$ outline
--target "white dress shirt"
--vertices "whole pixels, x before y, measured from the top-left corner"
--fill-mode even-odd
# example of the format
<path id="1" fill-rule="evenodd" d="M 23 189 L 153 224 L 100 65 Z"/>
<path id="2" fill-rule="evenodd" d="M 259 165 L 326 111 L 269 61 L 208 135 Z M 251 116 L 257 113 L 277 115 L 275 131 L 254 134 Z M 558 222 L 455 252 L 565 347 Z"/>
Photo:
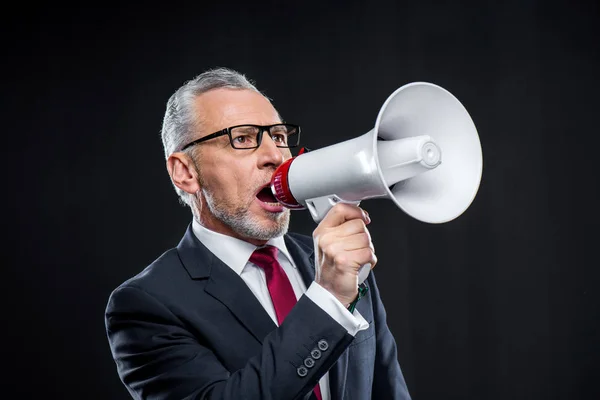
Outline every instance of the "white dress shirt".
<path id="1" fill-rule="evenodd" d="M 192 228 L 198 240 L 242 278 L 277 326 L 278 324 L 276 313 L 268 289 L 263 269 L 250 262 L 249 259 L 257 246 L 239 239 L 208 230 L 193 219 Z M 304 294 L 320 307 L 345 328 L 349 334 L 355 336 L 358 331 L 368 328 L 368 323 L 357 310 L 351 313 L 332 294 L 317 283 L 313 281 L 307 289 L 297 268 L 286 247 L 283 236 L 269 240 L 266 244 L 274 246 L 278 249 L 278 260 L 286 273 L 292 286 L 297 299 Z M 327 372 L 319 382 L 321 392 L 323 400 L 330 400 L 329 379 Z"/>

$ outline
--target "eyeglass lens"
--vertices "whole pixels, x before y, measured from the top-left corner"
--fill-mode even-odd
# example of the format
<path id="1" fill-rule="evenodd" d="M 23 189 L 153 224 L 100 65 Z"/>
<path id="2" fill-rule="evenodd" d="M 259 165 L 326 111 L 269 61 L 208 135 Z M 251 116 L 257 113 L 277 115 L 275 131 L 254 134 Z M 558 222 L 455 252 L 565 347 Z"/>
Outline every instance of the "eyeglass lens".
<path id="1" fill-rule="evenodd" d="M 258 147 L 258 137 L 261 127 L 248 125 L 249 126 L 241 126 L 230 129 L 232 145 L 236 148 L 248 149 Z M 278 147 L 288 147 L 297 145 L 298 135 L 297 136 L 298 131 L 296 127 L 288 125 L 282 124 L 272 126 L 269 130 L 269 135 Z"/>

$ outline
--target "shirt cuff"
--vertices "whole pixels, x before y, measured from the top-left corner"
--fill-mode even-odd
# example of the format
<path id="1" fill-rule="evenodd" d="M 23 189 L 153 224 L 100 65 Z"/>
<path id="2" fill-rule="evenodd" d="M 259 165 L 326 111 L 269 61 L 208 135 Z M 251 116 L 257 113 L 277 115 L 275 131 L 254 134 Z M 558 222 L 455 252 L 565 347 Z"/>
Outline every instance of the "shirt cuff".
<path id="1" fill-rule="evenodd" d="M 352 313 L 332 294 L 321 286 L 316 282 L 313 282 L 305 293 L 305 295 L 309 298 L 335 320 L 345 328 L 350 335 L 355 336 L 357 332 L 368 328 L 369 324 L 356 309 Z"/>

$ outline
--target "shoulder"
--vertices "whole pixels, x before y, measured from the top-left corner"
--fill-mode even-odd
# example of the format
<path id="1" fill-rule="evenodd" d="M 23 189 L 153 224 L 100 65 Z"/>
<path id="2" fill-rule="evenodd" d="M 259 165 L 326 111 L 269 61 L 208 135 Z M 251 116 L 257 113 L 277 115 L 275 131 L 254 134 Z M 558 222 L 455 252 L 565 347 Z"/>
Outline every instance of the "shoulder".
<path id="1" fill-rule="evenodd" d="M 175 264 L 181 264 L 177 250 L 178 249 L 173 248 L 166 251 L 157 258 L 138 273 L 125 281 L 120 285 L 131 285 L 146 286 L 151 285 L 152 282 L 161 278 L 168 273 L 172 273 L 174 263 Z"/>
<path id="2" fill-rule="evenodd" d="M 173 248 L 166 251 L 156 259 L 136 274 L 121 283 L 113 289 L 109 296 L 109 305 L 112 298 L 118 293 L 124 291 L 132 290 L 152 295 L 160 295 L 170 284 L 180 280 L 187 275 L 185 269 L 181 267 L 181 262 L 178 254 L 177 249 Z"/>

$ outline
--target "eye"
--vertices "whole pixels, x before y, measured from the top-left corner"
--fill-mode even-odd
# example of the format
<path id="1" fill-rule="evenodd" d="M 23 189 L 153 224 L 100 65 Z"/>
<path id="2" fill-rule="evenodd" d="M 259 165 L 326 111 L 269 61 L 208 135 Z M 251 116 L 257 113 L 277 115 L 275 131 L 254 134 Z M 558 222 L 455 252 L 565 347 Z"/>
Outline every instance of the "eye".
<path id="1" fill-rule="evenodd" d="M 256 147 L 257 140 L 258 128 L 251 126 L 240 126 L 231 130 L 231 135 L 232 143 L 233 147 L 238 148 L 252 148 Z"/>
<path id="2" fill-rule="evenodd" d="M 285 144 L 287 140 L 287 136 L 284 134 L 278 133 L 274 133 L 271 137 L 274 142 L 280 144 Z"/>

